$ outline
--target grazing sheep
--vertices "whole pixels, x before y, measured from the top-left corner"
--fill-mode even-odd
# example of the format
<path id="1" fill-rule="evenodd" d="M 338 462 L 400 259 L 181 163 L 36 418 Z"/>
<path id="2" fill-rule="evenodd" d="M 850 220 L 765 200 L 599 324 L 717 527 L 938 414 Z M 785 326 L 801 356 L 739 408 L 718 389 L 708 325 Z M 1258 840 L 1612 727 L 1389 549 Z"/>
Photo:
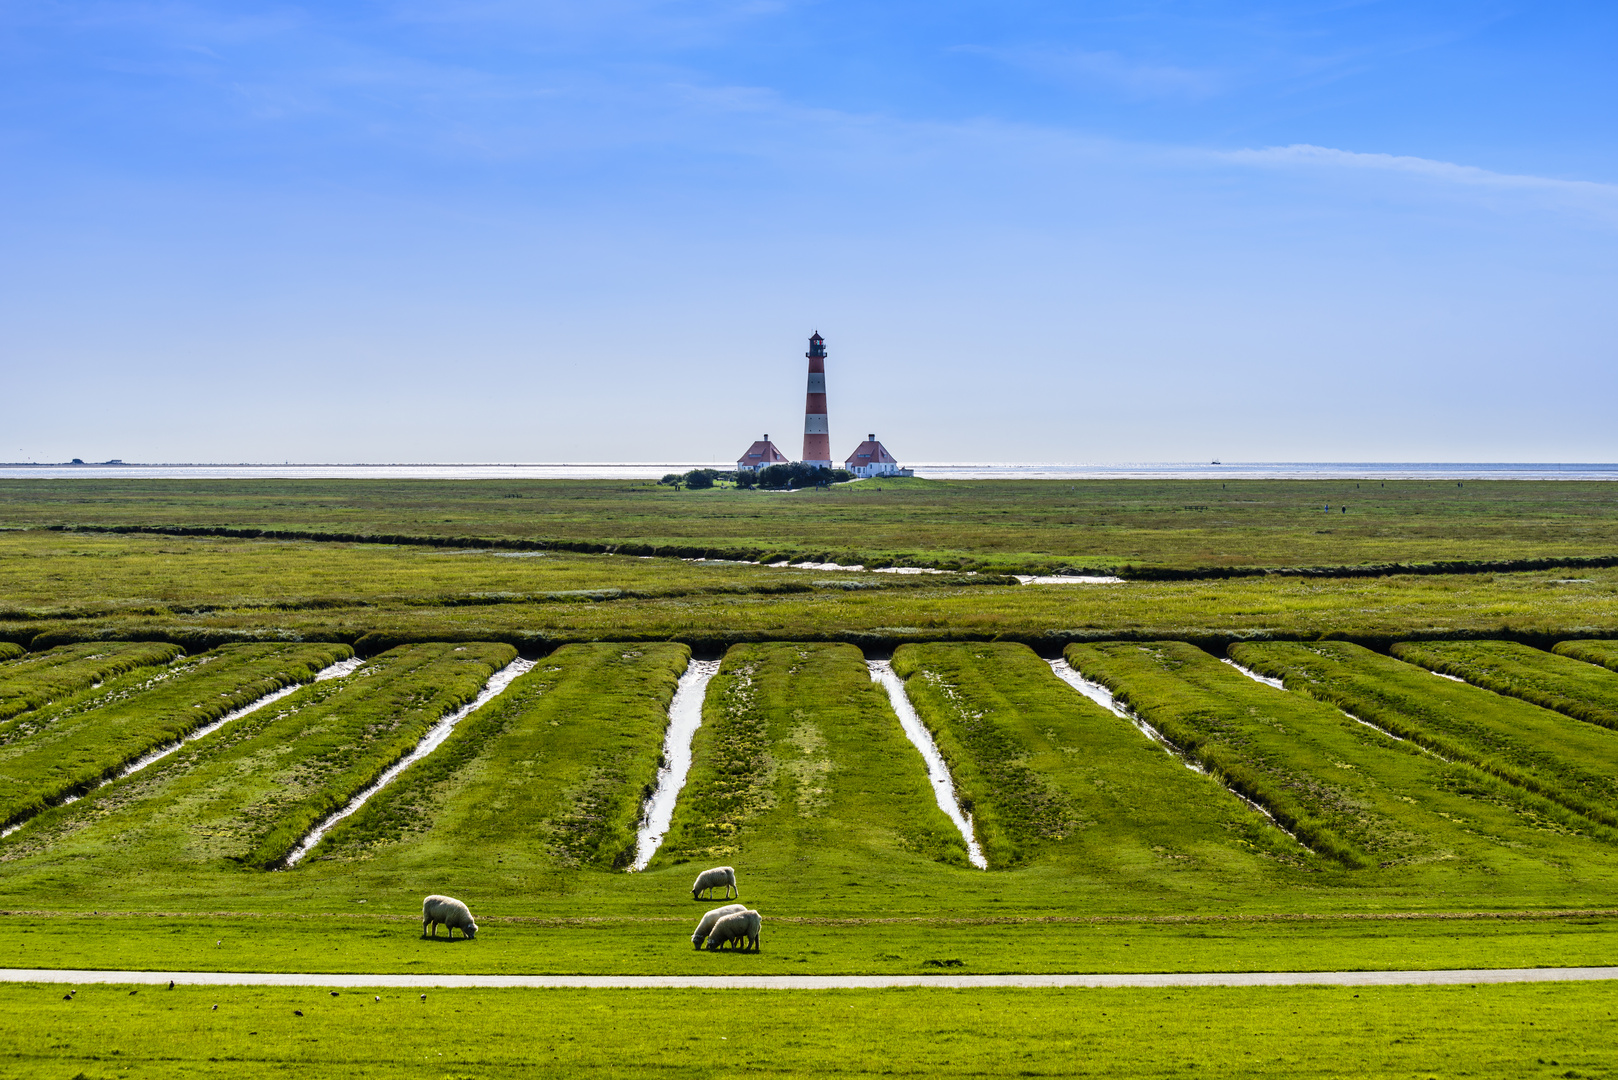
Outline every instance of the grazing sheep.
<path id="1" fill-rule="evenodd" d="M 431 936 L 435 938 L 437 925 L 442 924 L 446 926 L 452 941 L 455 928 L 462 929 L 464 939 L 474 938 L 478 928 L 467 906 L 459 900 L 446 896 L 435 894 L 425 897 L 423 903 L 423 936 L 428 936 L 428 928 L 431 927 Z"/>
<path id="2" fill-rule="evenodd" d="M 699 874 L 692 888 L 693 900 L 701 898 L 700 894 L 707 893 L 722 885 L 726 887 L 726 898 L 739 897 L 739 891 L 736 886 L 735 872 L 732 867 L 725 866 L 709 869 Z"/>
<path id="3" fill-rule="evenodd" d="M 756 910 L 744 910 L 720 918 L 711 929 L 707 942 L 707 950 L 714 951 L 728 943 L 735 947 L 740 946 L 744 951 L 749 947 L 755 952 L 759 950 L 762 918 Z"/>
<path id="4" fill-rule="evenodd" d="M 694 948 L 700 949 L 715 923 L 722 917 L 747 910 L 745 906 L 737 903 L 710 910 L 702 918 L 691 938 Z"/>

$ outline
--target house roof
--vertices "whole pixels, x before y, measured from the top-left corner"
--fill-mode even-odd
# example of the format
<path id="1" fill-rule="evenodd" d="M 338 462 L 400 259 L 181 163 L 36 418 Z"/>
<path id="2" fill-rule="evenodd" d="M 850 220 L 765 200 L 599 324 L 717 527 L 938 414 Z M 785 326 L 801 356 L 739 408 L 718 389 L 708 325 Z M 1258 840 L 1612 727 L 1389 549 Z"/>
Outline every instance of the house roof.
<path id="1" fill-rule="evenodd" d="M 772 441 L 765 440 L 754 441 L 745 454 L 738 460 L 738 464 L 755 465 L 785 464 L 790 460 L 776 448 Z"/>
<path id="2" fill-rule="evenodd" d="M 845 464 L 851 468 L 868 466 L 874 464 L 897 464 L 897 460 L 885 449 L 879 441 L 873 439 L 869 439 L 862 442 L 846 460 Z"/>

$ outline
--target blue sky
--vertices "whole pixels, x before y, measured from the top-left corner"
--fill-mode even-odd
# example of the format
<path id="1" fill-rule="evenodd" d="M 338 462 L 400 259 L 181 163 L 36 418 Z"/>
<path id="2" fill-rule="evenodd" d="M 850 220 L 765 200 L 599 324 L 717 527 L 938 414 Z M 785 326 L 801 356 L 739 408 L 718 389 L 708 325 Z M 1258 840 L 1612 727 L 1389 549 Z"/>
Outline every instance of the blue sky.
<path id="1" fill-rule="evenodd" d="M 1618 461 L 1618 63 L 1618 5 L 1594 3 L 1243 3 L 445 2 L 0 3 L 0 360 L 9 408 L 0 460 L 291 461 L 560 461 L 733 459 L 763 430 L 798 453 L 806 335 L 826 334 L 834 455 L 875 430 L 902 460 L 1149 461 L 1204 460 Z"/>

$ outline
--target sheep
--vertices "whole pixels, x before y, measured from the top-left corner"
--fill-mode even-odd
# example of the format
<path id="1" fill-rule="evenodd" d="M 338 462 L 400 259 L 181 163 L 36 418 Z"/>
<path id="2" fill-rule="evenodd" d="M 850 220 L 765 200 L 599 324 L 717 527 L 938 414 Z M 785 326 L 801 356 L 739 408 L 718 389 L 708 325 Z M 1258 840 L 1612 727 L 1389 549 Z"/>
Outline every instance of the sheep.
<path id="1" fill-rule="evenodd" d="M 735 870 L 731 867 L 726 866 L 709 869 L 699 874 L 692 888 L 693 901 L 699 899 L 703 893 L 711 893 L 711 890 L 722 885 L 726 887 L 726 898 L 740 897 L 735 880 Z"/>
<path id="2" fill-rule="evenodd" d="M 750 946 L 753 952 L 759 950 L 762 916 L 755 910 L 745 910 L 721 917 L 711 929 L 707 942 L 707 950 L 714 951 L 728 943 L 742 947 L 744 951 Z"/>
<path id="3" fill-rule="evenodd" d="M 700 949 L 715 923 L 722 917 L 747 910 L 745 906 L 738 903 L 724 906 L 708 911 L 702 918 L 692 936 L 693 947 Z"/>
<path id="4" fill-rule="evenodd" d="M 423 936 L 428 936 L 428 929 L 431 925 L 431 936 L 436 939 L 436 929 L 439 924 L 445 925 L 452 941 L 455 928 L 462 929 L 464 939 L 474 938 L 478 928 L 467 906 L 459 900 L 446 896 L 435 894 L 423 898 Z"/>

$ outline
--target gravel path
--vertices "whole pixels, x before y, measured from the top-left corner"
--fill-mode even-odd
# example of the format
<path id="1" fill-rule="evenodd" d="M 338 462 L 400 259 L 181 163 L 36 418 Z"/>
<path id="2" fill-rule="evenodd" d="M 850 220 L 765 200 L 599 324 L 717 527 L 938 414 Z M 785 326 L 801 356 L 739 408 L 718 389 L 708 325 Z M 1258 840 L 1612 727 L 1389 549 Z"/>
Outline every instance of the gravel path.
<path id="1" fill-rule="evenodd" d="M 0 982 L 156 984 L 203 985 L 304 986 L 338 988 L 650 988 L 805 990 L 914 987 L 971 988 L 1074 988 L 1333 985 L 1340 986 L 1451 985 L 1502 983 L 1618 980 L 1618 967 L 1570 967 L 1566 968 L 1478 969 L 1411 971 L 1203 973 L 941 975 L 895 976 L 812 976 L 808 975 L 710 976 L 471 975 L 178 972 L 55 969 L 0 969 Z"/>

